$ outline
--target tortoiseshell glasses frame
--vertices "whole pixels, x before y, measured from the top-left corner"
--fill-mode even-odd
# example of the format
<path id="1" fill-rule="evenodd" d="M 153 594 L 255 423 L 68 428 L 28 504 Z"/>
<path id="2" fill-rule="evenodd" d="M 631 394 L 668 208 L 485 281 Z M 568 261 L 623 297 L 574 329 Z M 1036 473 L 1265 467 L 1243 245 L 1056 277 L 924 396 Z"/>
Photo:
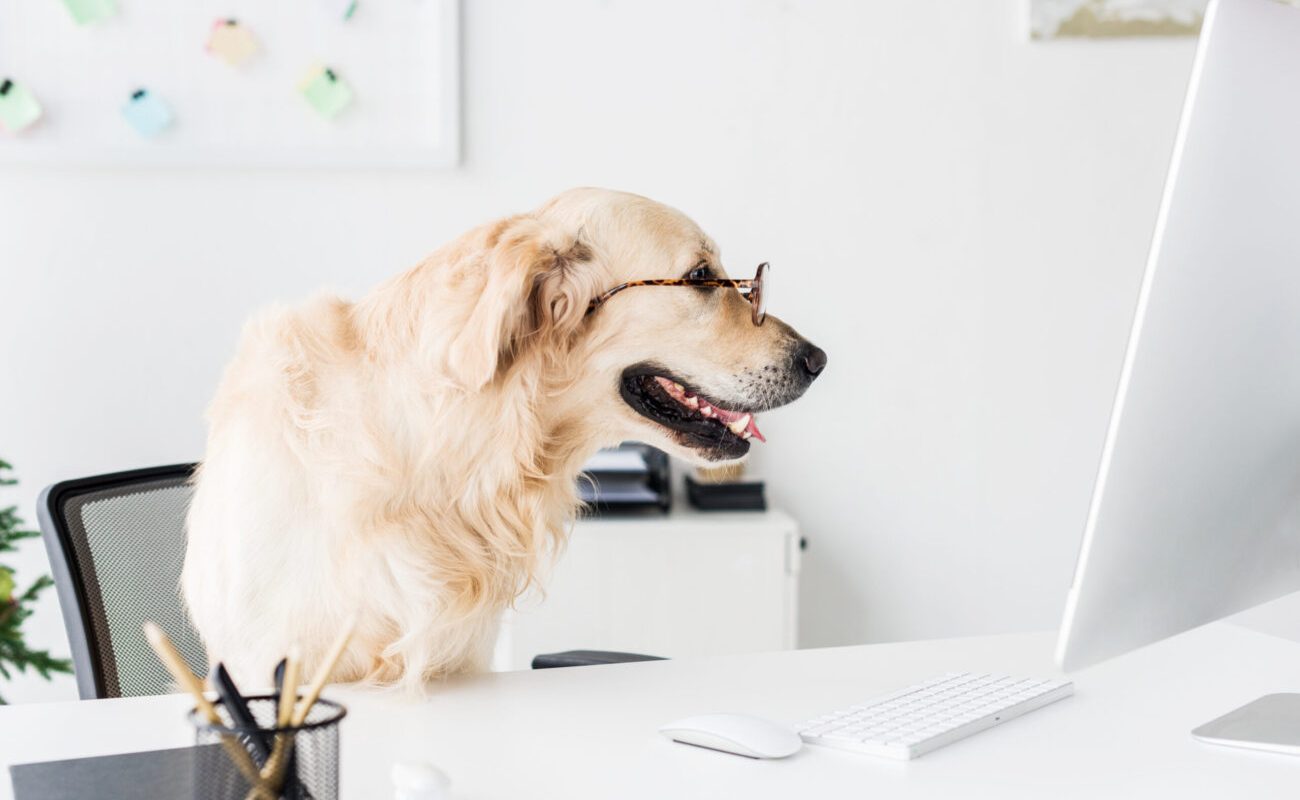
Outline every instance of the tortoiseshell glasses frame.
<path id="1" fill-rule="evenodd" d="M 629 288 L 643 286 L 673 286 L 711 288 L 732 288 L 742 291 L 750 303 L 752 310 L 751 318 L 755 326 L 761 326 L 765 320 L 766 312 L 766 300 L 764 290 L 764 281 L 770 269 L 768 262 L 759 264 L 754 279 L 687 278 L 634 280 L 620 284 L 592 299 L 585 314 L 590 315 L 617 293 Z"/>

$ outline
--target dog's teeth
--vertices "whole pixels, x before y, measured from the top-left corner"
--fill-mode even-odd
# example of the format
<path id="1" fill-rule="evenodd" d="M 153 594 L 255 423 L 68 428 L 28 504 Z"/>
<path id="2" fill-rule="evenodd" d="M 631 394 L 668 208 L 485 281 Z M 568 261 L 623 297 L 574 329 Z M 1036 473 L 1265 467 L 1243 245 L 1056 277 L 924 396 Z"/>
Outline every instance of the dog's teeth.
<path id="1" fill-rule="evenodd" d="M 697 409 L 700 407 L 700 403 L 697 397 L 691 396 L 687 396 L 684 401 L 686 406 L 693 409 Z"/>
<path id="2" fill-rule="evenodd" d="M 699 409 L 700 413 L 706 417 L 709 417 L 713 416 L 713 410 L 708 404 L 702 404 Z"/>
<path id="3" fill-rule="evenodd" d="M 741 435 L 747 428 L 752 415 L 746 414 L 741 417 L 734 420 L 727 426 L 731 432 L 737 435 Z"/>
<path id="4" fill-rule="evenodd" d="M 744 440 L 748 440 L 752 438 L 752 434 L 747 430 L 740 435 Z"/>
<path id="5" fill-rule="evenodd" d="M 673 387 L 678 393 L 684 392 L 684 388 L 681 384 L 673 382 Z"/>

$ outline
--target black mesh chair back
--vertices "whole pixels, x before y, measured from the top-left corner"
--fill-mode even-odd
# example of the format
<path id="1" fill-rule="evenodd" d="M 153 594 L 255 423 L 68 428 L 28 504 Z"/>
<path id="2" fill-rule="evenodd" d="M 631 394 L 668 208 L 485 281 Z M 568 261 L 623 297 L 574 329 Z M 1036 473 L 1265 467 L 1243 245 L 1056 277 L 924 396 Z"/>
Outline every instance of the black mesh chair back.
<path id="1" fill-rule="evenodd" d="M 81 699 L 92 699 L 162 694 L 174 691 L 172 679 L 151 650 L 142 632 L 143 622 L 154 621 L 167 633 L 197 675 L 207 674 L 205 652 L 183 609 L 179 585 L 185 549 L 185 518 L 192 491 L 189 480 L 196 465 L 182 464 L 66 481 L 47 488 L 40 497 L 38 515 L 64 617 Z"/>

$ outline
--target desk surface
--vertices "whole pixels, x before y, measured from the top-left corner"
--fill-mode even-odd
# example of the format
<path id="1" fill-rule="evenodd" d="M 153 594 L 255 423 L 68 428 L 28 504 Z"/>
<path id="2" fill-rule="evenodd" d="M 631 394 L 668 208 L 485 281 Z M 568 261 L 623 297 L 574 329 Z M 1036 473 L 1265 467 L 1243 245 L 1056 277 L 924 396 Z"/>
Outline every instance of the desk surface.
<path id="1" fill-rule="evenodd" d="M 1300 644 L 1220 622 L 1075 674 L 1076 696 L 905 764 L 813 747 L 783 761 L 754 761 L 670 743 L 656 734 L 657 725 L 677 717 L 717 710 L 743 710 L 792 723 L 951 670 L 983 670 L 1035 675 L 1052 674 L 1052 636 L 1044 634 L 997 636 L 477 676 L 443 684 L 429 698 L 417 701 L 389 692 L 337 689 L 326 693 L 351 709 L 343 728 L 341 776 L 345 798 L 390 798 L 389 769 L 394 760 L 428 760 L 450 774 L 458 800 L 497 798 L 789 798 L 821 791 L 828 797 L 946 798 L 1153 798 L 1293 797 L 1300 780 L 1300 758 L 1207 746 L 1191 740 L 1189 729 L 1264 693 L 1300 690 Z M 0 765 L 175 746 L 191 741 L 184 721 L 185 697 L 163 697 L 0 707 Z M 0 784 L 0 799 L 12 796 L 7 776 Z"/>

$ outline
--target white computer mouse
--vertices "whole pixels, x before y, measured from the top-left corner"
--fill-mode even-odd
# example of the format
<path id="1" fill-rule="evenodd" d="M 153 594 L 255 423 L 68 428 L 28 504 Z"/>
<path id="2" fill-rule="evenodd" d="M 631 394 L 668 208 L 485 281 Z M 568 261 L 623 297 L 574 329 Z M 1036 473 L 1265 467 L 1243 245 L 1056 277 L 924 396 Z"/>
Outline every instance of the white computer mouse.
<path id="1" fill-rule="evenodd" d="M 801 750 L 802 741 L 790 726 L 746 714 L 721 713 L 688 717 L 664 725 L 658 730 L 673 741 L 752 758 L 774 759 L 787 757 Z"/>

